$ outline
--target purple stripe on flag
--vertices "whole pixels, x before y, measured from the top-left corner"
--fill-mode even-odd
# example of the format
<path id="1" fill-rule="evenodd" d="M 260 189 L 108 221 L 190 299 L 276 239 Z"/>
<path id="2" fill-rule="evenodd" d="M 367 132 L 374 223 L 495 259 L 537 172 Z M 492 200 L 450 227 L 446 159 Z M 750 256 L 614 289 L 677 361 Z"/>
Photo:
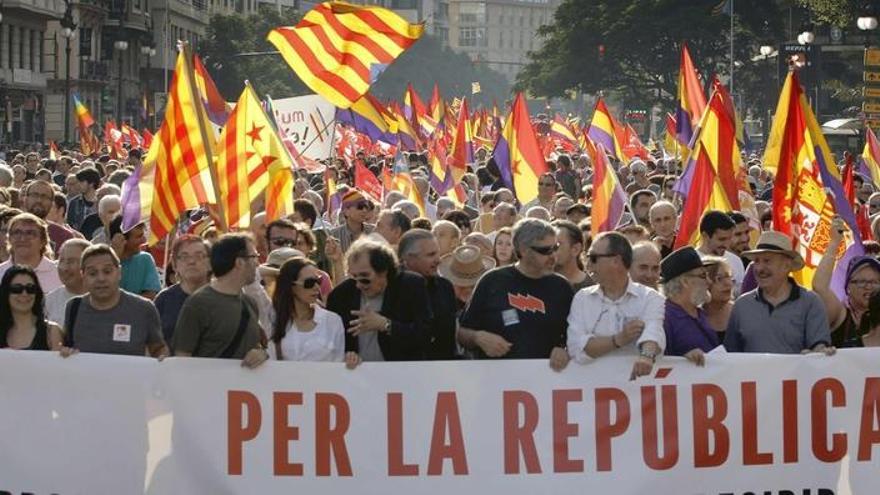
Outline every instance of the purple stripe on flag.
<path id="1" fill-rule="evenodd" d="M 608 209 L 608 215 L 607 219 L 608 225 L 606 230 L 613 230 L 618 227 L 624 214 L 627 201 L 627 196 L 620 184 L 616 181 L 614 190 L 609 202 Z M 608 173 L 614 173 L 613 170 L 609 170 Z"/>
<path id="2" fill-rule="evenodd" d="M 513 190 L 513 180 L 511 162 L 511 154 L 510 145 L 504 136 L 502 135 L 497 142 L 492 155 L 499 169 L 503 181 L 507 187 Z"/>
<path id="3" fill-rule="evenodd" d="M 865 180 L 873 183 L 873 178 L 866 162 L 863 157 L 860 157 L 858 161 L 858 166 L 856 170 L 856 173 L 860 174 Z"/>
<path id="4" fill-rule="evenodd" d="M 616 154 L 616 149 L 613 137 L 604 130 L 594 125 L 591 125 L 588 131 L 588 137 L 597 144 L 600 144 L 613 153 Z"/>
<path id="5" fill-rule="evenodd" d="M 833 291 L 840 301 L 847 301 L 846 286 L 846 281 L 847 269 L 851 261 L 855 258 L 864 256 L 865 252 L 863 244 L 859 241 L 854 243 L 847 248 L 842 257 L 838 260 L 833 273 L 830 286 Z M 854 233 L 858 235 L 857 229 Z"/>
<path id="6" fill-rule="evenodd" d="M 139 163 L 135 168 L 131 175 L 127 178 L 123 184 L 121 201 L 122 207 L 122 218 L 123 216 L 122 229 L 125 231 L 141 223 L 141 202 L 139 184 L 142 178 L 143 168 L 143 164 Z"/>
<path id="7" fill-rule="evenodd" d="M 691 156 L 682 175 L 675 183 L 672 190 L 685 198 L 688 196 L 694 178 L 695 170 L 695 160 Z"/>
<path id="8" fill-rule="evenodd" d="M 693 127 L 691 121 L 690 114 L 680 107 L 677 107 L 675 116 L 676 122 L 676 136 L 678 141 L 686 146 L 689 145 L 693 135 Z"/>

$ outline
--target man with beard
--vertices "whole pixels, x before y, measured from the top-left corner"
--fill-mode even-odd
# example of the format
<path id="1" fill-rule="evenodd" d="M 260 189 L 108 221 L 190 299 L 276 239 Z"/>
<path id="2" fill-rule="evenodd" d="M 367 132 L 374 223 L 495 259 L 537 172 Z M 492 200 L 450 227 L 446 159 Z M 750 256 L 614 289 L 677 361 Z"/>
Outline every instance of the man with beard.
<path id="1" fill-rule="evenodd" d="M 720 344 L 715 331 L 709 324 L 704 312 L 700 307 L 710 299 L 708 274 L 698 252 L 693 247 L 682 247 L 661 261 L 661 273 L 664 292 L 666 296 L 664 319 L 664 329 L 666 336 L 666 355 L 683 356 L 701 366 L 704 365 L 704 353 L 708 352 Z"/>
<path id="2" fill-rule="evenodd" d="M 47 220 L 47 217 L 54 204 L 54 198 L 55 194 L 54 190 L 48 182 L 41 180 L 36 180 L 28 185 L 24 191 L 24 208 L 26 212 L 30 213 L 47 222 L 47 226 L 50 243 L 53 252 L 57 252 L 58 248 L 66 241 L 75 237 L 74 232 L 64 226 Z"/>

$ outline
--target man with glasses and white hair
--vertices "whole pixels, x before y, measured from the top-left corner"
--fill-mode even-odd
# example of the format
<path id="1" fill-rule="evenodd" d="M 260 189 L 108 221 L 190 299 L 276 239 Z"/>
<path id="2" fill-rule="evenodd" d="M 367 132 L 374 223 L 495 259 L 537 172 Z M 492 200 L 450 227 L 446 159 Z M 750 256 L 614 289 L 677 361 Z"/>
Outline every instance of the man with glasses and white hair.
<path id="1" fill-rule="evenodd" d="M 649 374 L 656 360 L 664 351 L 666 340 L 663 328 L 664 298 L 656 291 L 631 280 L 629 274 L 632 263 L 632 248 L 626 237 L 618 232 L 606 232 L 599 235 L 591 245 L 587 255 L 587 270 L 598 284 L 579 291 L 574 298 L 568 320 L 568 351 L 573 359 L 582 364 L 611 353 L 637 356 L 629 379 Z"/>
<path id="2" fill-rule="evenodd" d="M 459 341 L 465 347 L 480 350 L 481 357 L 519 359 L 550 359 L 551 368 L 562 370 L 568 364 L 568 356 L 565 350 L 566 320 L 570 309 L 573 292 L 569 282 L 561 275 L 554 273 L 559 246 L 556 229 L 548 222 L 538 219 L 528 218 L 520 221 L 514 226 L 513 243 L 518 260 L 515 264 L 497 268 L 485 274 L 476 285 L 471 301 L 460 320 Z"/>
<path id="3" fill-rule="evenodd" d="M 685 357 L 700 366 L 704 365 L 704 354 L 712 350 L 720 344 L 718 336 L 709 323 L 705 314 L 701 307 L 711 300 L 709 274 L 705 267 L 714 261 L 703 261 L 695 248 L 687 246 L 675 251 L 661 261 L 661 274 L 664 293 L 666 297 L 664 320 L 664 329 L 666 337 L 666 355 Z"/>

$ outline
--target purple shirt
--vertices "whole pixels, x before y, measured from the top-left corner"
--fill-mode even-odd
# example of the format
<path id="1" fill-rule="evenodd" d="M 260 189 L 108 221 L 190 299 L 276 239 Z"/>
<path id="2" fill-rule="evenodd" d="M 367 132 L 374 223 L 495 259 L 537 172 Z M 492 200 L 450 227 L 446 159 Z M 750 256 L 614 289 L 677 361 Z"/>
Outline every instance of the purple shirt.
<path id="1" fill-rule="evenodd" d="M 698 309 L 697 319 L 689 314 L 679 305 L 667 299 L 665 304 L 664 327 L 667 342 L 665 354 L 672 356 L 682 356 L 697 347 L 707 353 L 719 345 L 719 339 L 714 329 L 710 326 L 702 309 Z"/>

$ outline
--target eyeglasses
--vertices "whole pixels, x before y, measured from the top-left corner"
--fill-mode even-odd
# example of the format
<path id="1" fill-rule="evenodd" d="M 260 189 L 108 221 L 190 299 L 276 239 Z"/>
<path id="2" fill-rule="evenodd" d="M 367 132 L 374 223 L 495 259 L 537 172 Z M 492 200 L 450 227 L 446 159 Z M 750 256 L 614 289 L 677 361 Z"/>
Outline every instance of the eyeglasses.
<path id="1" fill-rule="evenodd" d="M 203 261 L 207 256 L 203 253 L 196 253 L 191 255 L 189 254 L 180 254 L 175 258 L 179 261 L 185 263 L 192 261 Z"/>
<path id="2" fill-rule="evenodd" d="M 369 211 L 373 209 L 373 205 L 371 202 L 367 201 L 362 201 L 356 204 L 356 208 L 359 210 L 364 210 Z"/>
<path id="3" fill-rule="evenodd" d="M 320 278 L 315 277 L 311 277 L 306 279 L 301 282 L 295 282 L 292 284 L 296 285 L 301 286 L 305 289 L 312 289 L 320 283 Z"/>
<path id="4" fill-rule="evenodd" d="M 297 244 L 295 239 L 279 238 L 273 238 L 269 240 L 273 246 L 280 247 L 293 247 Z"/>
<path id="5" fill-rule="evenodd" d="M 849 284 L 855 287 L 860 288 L 874 288 L 880 286 L 880 281 L 874 280 L 857 279 L 849 280 Z"/>
<path id="6" fill-rule="evenodd" d="M 26 230 L 14 229 L 9 232 L 9 237 L 16 238 L 34 239 L 40 237 L 40 232 L 36 230 Z"/>
<path id="7" fill-rule="evenodd" d="M 706 272 L 701 272 L 703 273 L 698 273 L 686 274 L 685 276 L 692 278 L 699 279 L 707 281 L 711 281 L 711 279 L 708 273 Z"/>
<path id="8" fill-rule="evenodd" d="M 548 256 L 558 251 L 560 246 L 558 242 L 556 244 L 548 246 L 530 246 L 530 249 L 543 256 Z"/>
<path id="9" fill-rule="evenodd" d="M 592 264 L 596 264 L 600 258 L 608 258 L 618 256 L 618 254 L 614 253 L 588 253 L 587 257 Z"/>
<path id="10" fill-rule="evenodd" d="M 9 292 L 12 294 L 18 294 L 27 293 L 33 295 L 37 294 L 38 290 L 37 286 L 34 284 L 13 284 L 9 286 Z"/>

